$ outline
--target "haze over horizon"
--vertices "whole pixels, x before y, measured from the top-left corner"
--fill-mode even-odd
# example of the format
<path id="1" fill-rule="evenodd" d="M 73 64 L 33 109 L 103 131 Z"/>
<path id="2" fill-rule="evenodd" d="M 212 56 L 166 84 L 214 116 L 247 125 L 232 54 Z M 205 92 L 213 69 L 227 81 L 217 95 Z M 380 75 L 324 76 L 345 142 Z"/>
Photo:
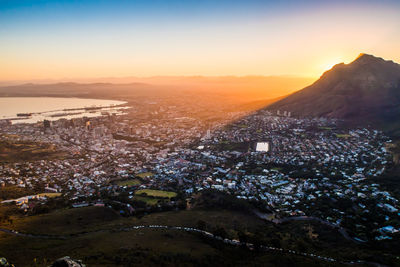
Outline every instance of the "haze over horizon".
<path id="1" fill-rule="evenodd" d="M 57 1 L 20 1 L 16 2 L 0 1 L 0 58 L 0 81 L 78 79 L 113 77 L 182 76 L 245 76 L 249 75 L 280 76 L 284 75 L 316 78 L 332 66 L 341 62 L 350 63 L 362 52 L 400 62 L 400 22 L 398 15 L 399 1 L 338 1 L 332 2 L 309 1 L 298 3 L 291 1 L 200 1 L 159 1 Z"/>

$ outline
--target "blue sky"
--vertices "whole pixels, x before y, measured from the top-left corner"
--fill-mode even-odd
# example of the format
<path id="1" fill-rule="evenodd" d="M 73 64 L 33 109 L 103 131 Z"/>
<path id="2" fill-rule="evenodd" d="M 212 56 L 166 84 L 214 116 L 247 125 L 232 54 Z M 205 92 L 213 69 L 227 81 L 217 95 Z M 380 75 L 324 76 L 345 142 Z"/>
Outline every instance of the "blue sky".
<path id="1" fill-rule="evenodd" d="M 316 76 L 334 61 L 349 61 L 362 51 L 398 61 L 400 56 L 395 47 L 400 47 L 400 1 L 274 1 L 236 0 L 160 1 L 100 1 L 28 1 L 20 0 L 6 1 L 0 0 L 0 57 L 4 59 L 0 63 L 0 80 L 26 78 L 101 76 L 196 75 L 242 75 L 253 74 L 276 75 L 282 74 Z"/>

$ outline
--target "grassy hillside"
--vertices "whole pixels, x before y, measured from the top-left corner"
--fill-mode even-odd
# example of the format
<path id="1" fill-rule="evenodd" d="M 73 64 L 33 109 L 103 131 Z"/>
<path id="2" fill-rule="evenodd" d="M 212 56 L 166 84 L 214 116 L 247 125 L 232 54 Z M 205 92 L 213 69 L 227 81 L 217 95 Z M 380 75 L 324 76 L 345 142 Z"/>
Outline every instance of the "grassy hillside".
<path id="1" fill-rule="evenodd" d="M 28 161 L 48 159 L 59 158 L 65 156 L 65 153 L 58 151 L 54 145 L 50 144 L 41 143 L 24 141 L 19 140 L 17 137 L 13 138 L 5 138 L 2 136 L 0 136 L 0 162 L 7 162 Z"/>
<path id="2" fill-rule="evenodd" d="M 93 207 L 59 210 L 48 214 L 25 217 L 15 217 L 12 223 L 3 222 L 1 228 L 15 229 L 19 232 L 64 237 L 51 239 L 16 236 L 0 232 L 0 254 L 18 266 L 47 266 L 51 261 L 66 255 L 82 260 L 89 266 L 159 266 L 162 262 L 164 266 L 267 266 L 331 266 L 327 263 L 305 257 L 272 252 L 251 251 L 246 248 L 239 248 L 224 244 L 220 241 L 207 238 L 199 234 L 167 229 L 148 229 L 122 230 L 125 228 L 137 225 L 161 225 L 194 227 L 224 234 L 229 238 L 243 239 L 253 243 L 257 242 L 287 249 L 346 259 L 363 259 L 386 258 L 387 263 L 393 263 L 390 256 L 383 256 L 381 251 L 353 244 L 346 240 L 335 230 L 315 222 L 291 222 L 278 225 L 264 221 L 253 215 L 232 210 L 218 209 L 210 210 L 203 207 L 192 210 L 155 213 L 139 218 L 132 217 L 122 218 L 111 209 L 100 207 Z"/>

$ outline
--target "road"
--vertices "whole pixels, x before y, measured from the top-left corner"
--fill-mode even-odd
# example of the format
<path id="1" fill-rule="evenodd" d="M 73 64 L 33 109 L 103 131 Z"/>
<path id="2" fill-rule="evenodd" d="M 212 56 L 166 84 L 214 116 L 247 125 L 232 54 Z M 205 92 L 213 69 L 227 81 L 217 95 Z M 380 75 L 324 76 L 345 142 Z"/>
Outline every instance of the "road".
<path id="1" fill-rule="evenodd" d="M 57 239 L 66 240 L 73 237 L 81 236 L 97 232 L 106 232 L 127 231 L 131 231 L 143 229 L 149 229 L 172 230 L 182 231 L 196 233 L 200 234 L 207 237 L 211 239 L 217 240 L 226 244 L 246 248 L 251 250 L 255 250 L 255 245 L 251 243 L 247 243 L 241 242 L 239 240 L 223 238 L 206 231 L 195 228 L 189 227 L 176 226 L 156 225 L 137 225 L 139 226 L 134 226 L 115 229 L 105 229 L 68 235 L 45 235 L 26 233 L 22 233 L 15 230 L 6 229 L 0 228 L 1 232 L 18 236 L 35 238 L 52 239 Z M 343 261 L 332 258 L 314 254 L 312 253 L 301 252 L 280 248 L 269 246 L 262 245 L 258 249 L 265 251 L 276 252 L 284 254 L 288 254 L 306 257 L 328 262 L 346 264 L 368 264 L 381 267 L 385 266 L 377 263 L 363 261 L 359 260 L 351 261 Z"/>
<path id="2" fill-rule="evenodd" d="M 358 240 L 353 238 L 349 235 L 347 230 L 344 228 L 327 221 L 324 220 L 320 218 L 311 216 L 300 216 L 286 217 L 278 219 L 269 219 L 270 214 L 265 214 L 255 210 L 254 212 L 259 218 L 275 223 L 275 224 L 279 224 L 290 221 L 316 221 L 320 223 L 328 226 L 332 228 L 337 229 L 340 234 L 346 239 L 355 243 L 361 244 L 364 243 L 362 240 Z"/>

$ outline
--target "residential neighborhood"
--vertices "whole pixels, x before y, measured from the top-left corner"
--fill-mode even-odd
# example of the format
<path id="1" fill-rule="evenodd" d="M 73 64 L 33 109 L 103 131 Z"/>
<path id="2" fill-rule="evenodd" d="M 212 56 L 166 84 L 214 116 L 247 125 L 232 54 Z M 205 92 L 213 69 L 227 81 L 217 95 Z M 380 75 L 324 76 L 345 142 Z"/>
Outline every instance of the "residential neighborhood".
<path id="1" fill-rule="evenodd" d="M 371 183 L 370 178 L 381 176 L 393 161 L 387 147 L 392 141 L 380 131 L 368 128 L 348 128 L 340 126 L 340 121 L 326 118 L 297 118 L 288 112 L 262 110 L 248 114 L 233 112 L 219 119 L 200 120 L 190 116 L 184 106 L 156 105 L 151 101 L 125 110 L 122 115 L 104 114 L 98 117 L 88 118 L 60 119 L 51 123 L 15 124 L 3 121 L 0 133 L 1 139 L 13 142 L 36 142 L 54 145 L 61 156 L 36 161 L 4 162 L 0 164 L 0 185 L 34 189 L 34 194 L 16 199 L 4 200 L 3 204 L 14 203 L 25 212 L 33 212 L 34 208 L 50 199 L 62 197 L 73 207 L 81 207 L 91 205 L 107 205 L 126 215 L 132 215 L 144 208 L 147 212 L 153 210 L 155 206 L 167 208 L 183 208 L 188 200 L 203 190 L 210 189 L 223 191 L 245 200 L 259 202 L 269 220 L 278 220 L 289 217 L 306 216 L 322 220 L 336 227 L 344 228 L 355 238 L 361 242 L 390 239 L 392 234 L 400 230 L 400 216 L 398 200 L 377 183 Z M 134 193 L 146 189 L 159 190 L 178 193 L 180 197 L 157 197 Z"/>

